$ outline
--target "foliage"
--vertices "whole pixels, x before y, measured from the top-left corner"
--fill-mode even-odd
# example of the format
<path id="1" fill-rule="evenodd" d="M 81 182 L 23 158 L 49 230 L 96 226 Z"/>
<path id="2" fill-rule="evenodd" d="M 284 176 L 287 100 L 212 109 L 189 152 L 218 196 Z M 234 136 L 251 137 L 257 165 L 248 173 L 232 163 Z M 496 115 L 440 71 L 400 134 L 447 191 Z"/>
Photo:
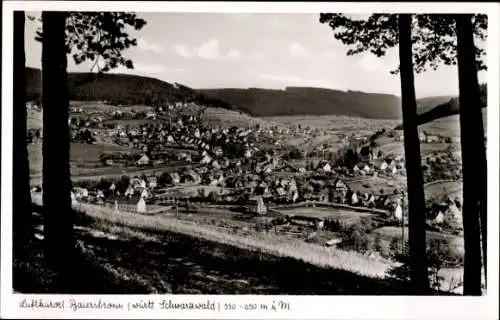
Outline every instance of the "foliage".
<path id="1" fill-rule="evenodd" d="M 219 200 L 219 196 L 217 192 L 213 191 L 212 191 L 208 194 L 208 198 L 210 202 L 217 202 Z"/>
<path id="2" fill-rule="evenodd" d="M 369 52 L 378 57 L 384 56 L 388 49 L 393 48 L 399 44 L 398 23 L 398 14 L 373 14 L 365 20 L 352 19 L 343 14 L 321 13 L 319 19 L 320 23 L 327 23 L 334 32 L 334 37 L 350 47 L 346 55 L 352 55 Z M 449 14 L 418 14 L 412 16 L 412 33 L 414 70 L 418 73 L 431 69 L 436 70 L 440 64 L 457 65 L 457 46 L 454 16 Z M 487 34 L 487 15 L 478 14 L 474 16 L 474 36 L 480 40 L 486 40 Z M 486 70 L 485 57 L 486 53 L 484 49 L 476 47 L 476 61 L 478 70 Z M 399 73 L 399 67 L 390 72 L 394 74 Z"/>
<path id="3" fill-rule="evenodd" d="M 444 265 L 444 261 L 443 253 L 448 250 L 445 242 L 441 239 L 432 239 L 430 243 L 430 247 L 428 251 L 428 255 L 427 260 L 429 267 L 429 271 L 430 281 L 431 287 L 437 290 L 440 288 L 440 283 L 444 278 L 438 274 L 440 270 Z"/>
<path id="4" fill-rule="evenodd" d="M 365 230 L 357 224 L 350 226 L 350 228 L 344 232 L 343 236 L 343 240 L 341 244 L 342 248 L 348 250 L 352 250 L 363 253 L 372 250 L 373 246 L 373 243 L 371 239 L 367 234 Z"/>
<path id="5" fill-rule="evenodd" d="M 133 46 L 137 46 L 137 40 L 125 32 L 127 27 L 132 27 L 136 30 L 140 30 L 146 23 L 145 19 L 138 18 L 135 13 L 127 12 L 68 12 L 66 22 L 66 39 L 67 53 L 71 54 L 76 64 L 88 61 L 93 62 L 92 70 L 97 67 L 98 72 L 105 72 L 120 66 L 124 66 L 129 69 L 133 69 L 133 62 L 123 56 L 123 51 Z M 40 26 L 36 33 L 36 40 L 41 42 L 43 38 L 43 31 Z"/>

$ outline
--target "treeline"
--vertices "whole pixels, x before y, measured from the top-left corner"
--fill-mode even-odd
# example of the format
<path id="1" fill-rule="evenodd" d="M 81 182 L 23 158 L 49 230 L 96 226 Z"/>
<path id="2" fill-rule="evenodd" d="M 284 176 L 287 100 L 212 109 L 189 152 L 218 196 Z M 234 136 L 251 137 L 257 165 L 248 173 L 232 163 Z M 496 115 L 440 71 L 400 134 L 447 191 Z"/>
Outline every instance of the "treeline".
<path id="1" fill-rule="evenodd" d="M 245 89 L 205 89 L 199 91 L 210 97 L 227 102 L 237 109 L 255 116 L 272 116 L 295 115 L 340 115 L 357 117 L 397 119 L 401 117 L 400 101 L 399 97 L 392 95 L 360 92 L 354 91 L 346 91 L 307 87 L 288 87 L 284 90 L 277 90 L 253 88 Z"/>
<path id="2" fill-rule="evenodd" d="M 208 97 L 201 93 L 186 86 L 178 84 L 174 85 L 157 79 L 135 75 L 117 74 L 75 73 L 68 73 L 68 87 L 70 100 L 87 101 L 105 101 L 110 104 L 115 105 L 139 105 L 160 106 L 168 103 L 183 102 L 196 102 L 209 107 L 219 107 L 227 109 L 232 109 L 230 104 L 212 97 Z M 26 68 L 26 101 L 40 100 L 41 84 L 41 77 L 40 70 L 32 68 Z"/>

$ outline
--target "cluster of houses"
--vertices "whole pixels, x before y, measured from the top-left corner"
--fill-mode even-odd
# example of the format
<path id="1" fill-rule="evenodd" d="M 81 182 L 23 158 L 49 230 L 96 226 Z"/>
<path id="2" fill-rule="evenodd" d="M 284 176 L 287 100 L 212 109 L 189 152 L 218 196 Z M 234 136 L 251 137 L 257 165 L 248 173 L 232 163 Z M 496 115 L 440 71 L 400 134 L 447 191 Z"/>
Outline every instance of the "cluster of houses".
<path id="1" fill-rule="evenodd" d="M 440 143 L 451 142 L 450 138 L 440 135 L 423 131 L 419 131 L 418 135 L 420 143 Z M 404 136 L 402 132 L 402 130 L 392 130 L 394 131 L 390 131 L 386 134 L 390 137 L 394 137 L 395 141 L 402 141 L 404 140 Z"/>

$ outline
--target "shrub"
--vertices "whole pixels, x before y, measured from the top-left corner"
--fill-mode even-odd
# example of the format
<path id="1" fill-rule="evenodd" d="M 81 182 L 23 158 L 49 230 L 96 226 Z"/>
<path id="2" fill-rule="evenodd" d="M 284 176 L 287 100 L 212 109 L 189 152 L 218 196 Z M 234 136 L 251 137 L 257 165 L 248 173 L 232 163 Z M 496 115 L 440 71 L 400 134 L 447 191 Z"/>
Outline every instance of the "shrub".
<path id="1" fill-rule="evenodd" d="M 362 253 L 372 250 L 373 246 L 373 244 L 372 239 L 366 234 L 362 234 L 360 240 L 360 244 L 359 251 L 364 252 Z"/>
<path id="2" fill-rule="evenodd" d="M 219 194 L 217 192 L 213 191 L 211 191 L 208 195 L 208 197 L 209 201 L 214 202 L 220 201 L 219 200 Z"/>
<path id="3" fill-rule="evenodd" d="M 378 252 L 381 252 L 382 250 L 382 245 L 383 247 L 382 240 L 380 234 L 377 234 L 375 237 L 373 245 L 373 249 Z"/>
<path id="4" fill-rule="evenodd" d="M 395 257 L 401 252 L 401 240 L 397 238 L 392 238 L 389 246 L 390 254 Z"/>

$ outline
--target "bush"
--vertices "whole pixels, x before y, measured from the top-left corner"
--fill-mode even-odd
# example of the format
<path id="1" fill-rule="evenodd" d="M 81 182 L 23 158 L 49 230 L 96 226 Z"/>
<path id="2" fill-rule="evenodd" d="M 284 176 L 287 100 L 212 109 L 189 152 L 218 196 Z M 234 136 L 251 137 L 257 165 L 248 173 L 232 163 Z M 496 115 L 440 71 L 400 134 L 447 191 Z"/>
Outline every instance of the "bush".
<path id="1" fill-rule="evenodd" d="M 208 195 L 208 197 L 209 201 L 214 202 L 220 201 L 219 200 L 219 196 L 217 192 L 213 191 L 211 191 Z"/>
<path id="2" fill-rule="evenodd" d="M 389 246 L 390 254 L 395 257 L 399 254 L 401 253 L 401 240 L 397 238 L 392 238 Z"/>
<path id="3" fill-rule="evenodd" d="M 364 253 L 365 252 L 371 251 L 373 247 L 373 243 L 371 238 L 366 234 L 361 235 L 360 244 L 359 251 L 360 251 Z"/>

